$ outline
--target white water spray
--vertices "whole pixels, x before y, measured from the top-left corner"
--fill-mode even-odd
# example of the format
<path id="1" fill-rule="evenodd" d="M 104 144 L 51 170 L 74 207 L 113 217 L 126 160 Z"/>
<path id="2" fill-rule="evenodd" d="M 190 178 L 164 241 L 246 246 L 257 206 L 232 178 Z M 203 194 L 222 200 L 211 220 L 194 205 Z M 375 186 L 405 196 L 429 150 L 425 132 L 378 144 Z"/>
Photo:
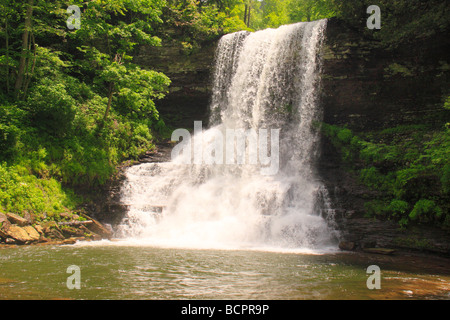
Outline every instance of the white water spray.
<path id="1" fill-rule="evenodd" d="M 229 129 L 255 130 L 266 129 L 279 129 L 279 169 L 275 175 L 260 175 L 261 164 L 193 164 L 189 165 L 172 162 L 143 164 L 127 169 L 125 186 L 122 191 L 122 202 L 130 206 L 127 216 L 118 228 L 118 236 L 143 244 L 168 247 L 297 250 L 310 250 L 321 249 L 329 245 L 334 232 L 329 223 L 330 214 L 323 214 L 327 209 L 326 193 L 322 184 L 315 178 L 313 165 L 318 152 L 318 135 L 313 123 L 320 120 L 321 115 L 317 102 L 320 66 L 319 53 L 326 25 L 326 19 L 314 22 L 300 23 L 251 33 L 241 32 L 226 35 L 221 39 L 217 50 L 210 122 L 211 128 L 196 135 L 192 138 L 205 146 L 212 132 L 218 130 L 224 133 Z"/>

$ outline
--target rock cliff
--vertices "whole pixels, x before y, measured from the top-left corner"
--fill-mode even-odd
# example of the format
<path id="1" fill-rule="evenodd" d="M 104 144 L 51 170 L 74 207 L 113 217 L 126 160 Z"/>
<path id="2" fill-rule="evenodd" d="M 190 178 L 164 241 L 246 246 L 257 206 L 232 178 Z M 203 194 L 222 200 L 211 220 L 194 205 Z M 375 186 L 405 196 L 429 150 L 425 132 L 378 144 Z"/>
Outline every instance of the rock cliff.
<path id="1" fill-rule="evenodd" d="M 321 83 L 323 118 L 324 123 L 346 127 L 357 133 L 375 132 L 401 125 L 424 123 L 432 127 L 442 125 L 442 118 L 450 115 L 442 108 L 442 97 L 448 93 L 449 83 L 448 61 L 449 43 L 448 38 L 438 34 L 431 38 L 421 39 L 393 50 L 388 50 L 381 47 L 379 42 L 367 38 L 362 31 L 352 29 L 340 20 L 330 19 L 328 24 L 326 40 L 322 55 L 323 61 L 323 74 Z M 365 217 L 364 203 L 377 195 L 377 190 L 370 190 L 360 183 L 328 139 L 324 136 L 321 141 L 321 156 L 318 166 L 318 170 L 330 193 L 334 207 L 337 211 L 337 219 L 342 232 L 342 240 L 354 242 L 357 248 L 368 246 L 379 246 L 425 250 L 447 254 L 450 252 L 450 232 L 435 227 L 418 225 L 410 226 L 405 230 L 400 228 L 397 222 L 383 221 Z"/>
<path id="2" fill-rule="evenodd" d="M 166 74 L 172 81 L 169 94 L 162 100 L 157 103 L 158 109 L 164 121 L 169 125 L 175 128 L 184 128 L 188 129 L 193 128 L 194 121 L 201 120 L 206 124 L 208 117 L 208 110 L 211 88 L 211 71 L 213 67 L 217 40 L 201 42 L 200 47 L 188 52 L 179 42 L 165 40 L 161 47 L 141 47 L 138 54 L 135 58 L 135 62 L 141 65 Z"/>

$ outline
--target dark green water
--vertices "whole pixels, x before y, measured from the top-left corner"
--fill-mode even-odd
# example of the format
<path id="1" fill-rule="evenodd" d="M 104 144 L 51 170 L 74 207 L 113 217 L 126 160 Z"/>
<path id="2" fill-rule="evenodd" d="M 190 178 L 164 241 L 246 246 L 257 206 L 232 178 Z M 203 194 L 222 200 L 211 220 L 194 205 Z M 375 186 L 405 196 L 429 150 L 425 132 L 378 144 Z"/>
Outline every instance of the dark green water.
<path id="1" fill-rule="evenodd" d="M 450 277 L 444 274 L 448 267 L 446 260 L 439 260 L 433 267 L 421 268 L 417 259 L 397 262 L 398 258 L 386 258 L 373 255 L 339 254 L 328 254 L 318 255 L 253 251 L 168 249 L 137 246 L 114 246 L 108 245 L 76 246 L 36 246 L 5 248 L 0 249 L 0 299 L 276 299 L 292 300 L 297 299 L 449 299 Z M 366 269 L 370 264 L 378 264 L 381 270 L 381 289 L 369 290 L 366 285 L 367 276 Z M 70 265 L 79 265 L 81 277 L 81 289 L 68 289 L 66 282 L 70 274 L 66 272 Z"/>

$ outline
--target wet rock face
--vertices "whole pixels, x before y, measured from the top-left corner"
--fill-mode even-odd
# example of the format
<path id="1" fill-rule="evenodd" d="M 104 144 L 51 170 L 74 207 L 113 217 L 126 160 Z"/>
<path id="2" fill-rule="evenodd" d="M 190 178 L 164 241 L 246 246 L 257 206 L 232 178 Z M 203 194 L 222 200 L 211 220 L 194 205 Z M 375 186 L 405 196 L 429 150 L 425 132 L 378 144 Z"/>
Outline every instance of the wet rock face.
<path id="1" fill-rule="evenodd" d="M 322 102 L 324 113 L 324 122 L 347 127 L 355 131 L 367 131 L 407 124 L 416 123 L 419 118 L 422 123 L 434 124 L 439 122 L 442 111 L 441 100 L 448 87 L 448 73 L 443 72 L 442 63 L 448 60 L 449 41 L 440 35 L 427 39 L 418 39 L 416 43 L 401 46 L 394 50 L 388 50 L 380 46 L 379 42 L 367 38 L 361 30 L 350 29 L 345 23 L 337 19 L 330 19 L 328 23 L 326 39 L 322 54 L 323 61 L 322 84 Z"/>
<path id="2" fill-rule="evenodd" d="M 174 127 L 188 129 L 193 128 L 194 120 L 201 120 L 206 124 L 211 93 L 211 72 L 214 62 L 217 39 L 201 43 L 199 48 L 197 48 L 191 52 L 187 52 L 179 42 L 166 42 L 160 47 L 153 47 L 143 46 L 139 48 L 139 52 L 135 57 L 135 61 L 140 65 L 154 70 L 166 74 L 172 81 L 169 94 L 162 100 L 157 102 L 157 108 L 164 121 Z"/>
<path id="3" fill-rule="evenodd" d="M 448 61 L 449 42 L 438 35 L 434 38 L 420 40 L 392 51 L 385 50 L 375 41 L 365 38 L 361 30 L 353 30 L 337 19 L 331 19 L 328 23 L 326 41 L 322 52 L 323 66 L 321 86 L 322 95 L 323 121 L 330 124 L 348 128 L 356 133 L 377 131 L 396 126 L 421 123 L 433 126 L 440 123 L 444 115 L 441 101 L 449 82 L 448 73 L 443 72 L 440 68 L 441 61 Z M 336 213 L 337 223 L 341 229 L 342 241 L 354 243 L 357 250 L 369 246 L 402 248 L 424 250 L 447 254 L 450 253 L 449 232 L 428 226 L 418 226 L 413 229 L 402 230 L 397 223 L 366 218 L 364 203 L 375 198 L 380 192 L 367 188 L 358 181 L 358 176 L 351 171 L 338 152 L 326 137 L 322 137 L 320 144 L 321 156 L 318 163 L 318 171 L 330 194 Z"/>

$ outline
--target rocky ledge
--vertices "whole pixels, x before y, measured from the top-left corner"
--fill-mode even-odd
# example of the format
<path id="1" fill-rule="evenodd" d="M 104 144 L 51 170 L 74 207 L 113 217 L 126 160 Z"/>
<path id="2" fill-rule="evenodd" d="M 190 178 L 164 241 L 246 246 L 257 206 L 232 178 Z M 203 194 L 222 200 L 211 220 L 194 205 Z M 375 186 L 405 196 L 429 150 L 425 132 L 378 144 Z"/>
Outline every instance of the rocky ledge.
<path id="1" fill-rule="evenodd" d="M 43 243 L 54 244 L 72 244 L 80 240 L 86 240 L 90 241 L 94 240 L 109 239 L 112 237 L 112 231 L 106 226 L 94 219 L 84 214 L 61 214 L 59 221 L 47 221 L 39 222 L 33 221 L 32 217 L 23 217 L 13 213 L 0 213 L 0 245 L 23 245 Z"/>

